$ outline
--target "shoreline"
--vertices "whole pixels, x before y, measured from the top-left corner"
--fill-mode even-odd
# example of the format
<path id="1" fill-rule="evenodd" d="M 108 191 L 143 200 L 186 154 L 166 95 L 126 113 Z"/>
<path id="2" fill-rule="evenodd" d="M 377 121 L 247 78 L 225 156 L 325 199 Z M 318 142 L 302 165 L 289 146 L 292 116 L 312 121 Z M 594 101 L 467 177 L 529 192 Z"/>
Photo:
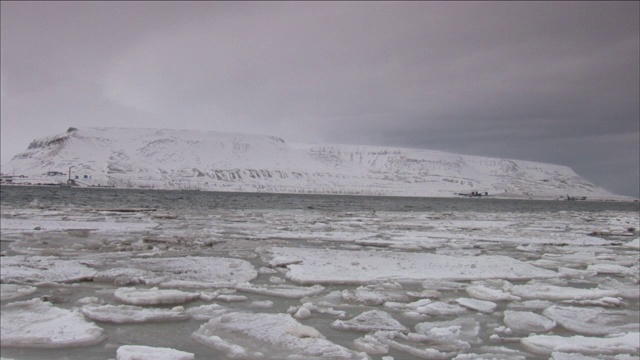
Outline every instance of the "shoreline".
<path id="1" fill-rule="evenodd" d="M 640 199 L 621 195 L 617 195 L 613 197 L 592 196 L 588 196 L 584 199 L 567 200 L 566 195 L 550 196 L 534 196 L 523 194 L 514 194 L 506 193 L 477 196 L 473 196 L 459 195 L 455 193 L 451 195 L 430 194 L 426 195 L 402 194 L 387 194 L 381 195 L 350 193 L 310 192 L 286 192 L 234 190 L 214 189 L 216 190 L 202 189 L 160 188 L 140 187 L 123 187 L 104 185 L 81 185 L 70 186 L 65 184 L 56 184 L 52 183 L 44 184 L 36 184 L 2 183 L 0 187 L 8 186 L 23 187 L 69 188 L 78 189 L 101 189 L 124 190 L 143 190 L 166 191 L 191 192 L 231 193 L 250 194 L 287 195 L 334 196 L 355 197 L 400 198 L 425 198 L 482 200 L 482 198 L 500 200 L 552 201 L 589 202 L 610 202 L 639 203 Z"/>

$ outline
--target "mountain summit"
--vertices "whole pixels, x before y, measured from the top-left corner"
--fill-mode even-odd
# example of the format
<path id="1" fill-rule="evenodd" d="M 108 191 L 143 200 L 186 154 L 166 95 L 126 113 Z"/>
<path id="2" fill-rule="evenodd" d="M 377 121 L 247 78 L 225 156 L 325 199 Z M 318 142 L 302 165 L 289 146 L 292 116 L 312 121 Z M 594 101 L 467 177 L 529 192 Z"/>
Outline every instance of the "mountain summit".
<path id="1" fill-rule="evenodd" d="M 580 177 L 569 167 L 534 162 L 462 155 L 428 150 L 352 145 L 288 145 L 281 138 L 266 136 L 197 131 L 115 128 L 69 128 L 65 133 L 35 140 L 21 153 L 3 166 L 3 174 L 44 183 L 65 182 L 69 176 L 79 186 L 107 186 L 141 188 L 224 191 L 374 195 L 397 196 L 455 196 L 461 194 L 503 197 L 552 198 L 572 196 L 606 199 L 618 197 Z"/>

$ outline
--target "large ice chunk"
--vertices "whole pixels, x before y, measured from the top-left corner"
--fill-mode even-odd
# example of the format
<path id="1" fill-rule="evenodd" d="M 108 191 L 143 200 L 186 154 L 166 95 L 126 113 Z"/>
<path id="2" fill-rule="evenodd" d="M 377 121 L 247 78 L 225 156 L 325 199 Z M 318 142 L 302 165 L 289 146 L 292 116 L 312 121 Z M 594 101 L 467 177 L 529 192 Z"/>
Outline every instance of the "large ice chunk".
<path id="1" fill-rule="evenodd" d="M 304 297 L 313 296 L 320 293 L 324 290 L 324 286 L 316 285 L 309 287 L 304 287 L 288 285 L 268 285 L 258 286 L 250 284 L 243 284 L 235 286 L 236 290 L 243 292 L 258 294 L 263 295 L 280 297 L 294 299 L 300 299 Z"/>
<path id="2" fill-rule="evenodd" d="M 367 332 L 380 330 L 399 331 L 405 331 L 408 329 L 386 312 L 377 310 L 369 310 L 349 320 L 335 320 L 330 326 L 337 329 L 345 330 L 360 331 Z"/>
<path id="3" fill-rule="evenodd" d="M 633 240 L 626 243 L 622 245 L 624 247 L 634 249 L 640 249 L 640 238 L 637 238 Z"/>
<path id="4" fill-rule="evenodd" d="M 450 321 L 426 322 L 416 324 L 415 328 L 416 332 L 427 337 L 430 341 L 441 342 L 462 342 L 466 343 L 468 348 L 469 344 L 477 343 L 481 340 L 479 339 L 480 323 L 472 318 L 458 318 Z"/>
<path id="5" fill-rule="evenodd" d="M 245 313 L 231 312 L 211 319 L 191 335 L 193 339 L 203 344 L 225 353 L 226 356 L 237 359 L 255 359 L 262 358 L 281 359 L 291 356 L 308 359 L 367 359 L 367 355 L 355 352 L 326 340 L 315 328 L 303 325 L 287 314 Z"/>
<path id="6" fill-rule="evenodd" d="M 182 307 L 178 307 L 173 309 L 153 308 L 146 308 L 128 305 L 86 305 L 81 308 L 82 314 L 92 320 L 106 322 L 122 324 L 129 323 L 141 323 L 165 321 L 172 321 L 187 320 L 189 316 Z"/>
<path id="7" fill-rule="evenodd" d="M 185 285 L 230 284 L 243 283 L 251 281 L 257 277 L 257 271 L 248 261 L 240 259 L 230 258 L 206 257 L 184 257 L 180 258 L 136 259 L 131 260 L 129 266 L 135 268 L 153 272 L 158 277 L 152 280 L 157 283 L 161 283 L 169 281 L 174 285 L 179 285 L 183 282 Z"/>
<path id="8" fill-rule="evenodd" d="M 549 318 L 554 320 L 569 330 L 582 334 L 593 335 L 605 335 L 626 332 L 636 332 L 640 331 L 640 315 L 636 312 L 621 310 L 615 310 L 600 308 L 593 308 L 560 306 L 555 305 L 544 310 L 543 314 Z"/>
<path id="9" fill-rule="evenodd" d="M 601 354 L 605 355 L 620 354 L 638 354 L 640 351 L 640 333 L 636 332 L 632 332 L 616 336 L 608 337 L 590 337 L 578 336 L 567 337 L 555 335 L 535 335 L 521 339 L 521 344 L 527 349 L 535 353 L 548 355 L 555 352 L 577 353 L 587 355 L 597 355 Z"/>
<path id="10" fill-rule="evenodd" d="M 557 301 L 566 300 L 571 300 L 598 299 L 604 297 L 614 297 L 618 295 L 618 291 L 614 290 L 606 290 L 597 288 L 587 289 L 536 283 L 535 284 L 517 285 L 510 289 L 511 293 L 524 299 L 537 299 Z"/>
<path id="11" fill-rule="evenodd" d="M 11 300 L 30 295 L 36 292 L 38 288 L 31 286 L 24 285 L 6 284 L 0 284 L 0 300 L 2 301 Z"/>
<path id="12" fill-rule="evenodd" d="M 0 280 L 4 283 L 9 283 L 13 282 L 26 283 L 59 282 L 66 283 L 92 279 L 96 271 L 88 266 L 76 260 L 64 260 L 54 257 L 28 256 L 10 256 L 4 257 L 0 263 Z"/>
<path id="13" fill-rule="evenodd" d="M 595 264 L 587 266 L 587 271 L 591 271 L 595 272 L 599 274 L 613 274 L 621 276 L 632 276 L 639 277 L 639 272 L 638 267 L 628 267 L 615 264 L 601 263 L 599 264 Z"/>
<path id="14" fill-rule="evenodd" d="M 116 354 L 116 360 L 155 360 L 159 359 L 166 360 L 194 360 L 195 354 L 168 348 L 153 347 L 134 345 L 123 345 L 118 348 Z"/>
<path id="15" fill-rule="evenodd" d="M 385 307 L 413 312 L 431 316 L 441 316 L 460 315 L 468 311 L 467 309 L 458 305 L 435 301 L 428 299 L 421 299 L 411 303 L 406 303 L 388 302 L 384 304 Z"/>
<path id="16" fill-rule="evenodd" d="M 518 331 L 530 333 L 539 333 L 548 332 L 556 326 L 556 322 L 544 316 L 528 311 L 520 311 L 504 310 L 504 323 L 510 328 L 515 331 Z"/>
<path id="17" fill-rule="evenodd" d="M 499 289 L 495 289 L 482 285 L 471 285 L 465 289 L 468 294 L 473 297 L 477 299 L 491 301 L 510 301 L 514 300 L 517 301 L 521 300 L 520 298 L 511 294 L 505 292 Z"/>
<path id="18" fill-rule="evenodd" d="M 358 251 L 278 247 L 269 249 L 272 256 L 281 260 L 288 258 L 295 259 L 295 262 L 289 262 L 287 266 L 290 270 L 286 276 L 290 280 L 303 284 L 332 283 L 365 283 L 382 280 L 411 281 L 430 279 L 471 280 L 493 278 L 522 279 L 557 277 L 557 272 L 539 268 L 518 260 L 504 256 L 458 257 L 425 253 L 374 251 Z"/>
<path id="19" fill-rule="evenodd" d="M 459 298 L 455 300 L 459 304 L 465 307 L 482 313 L 489 314 L 494 312 L 497 307 L 496 303 L 490 301 L 480 300 L 468 298 Z"/>
<path id="20" fill-rule="evenodd" d="M 358 287 L 356 290 L 343 290 L 341 294 L 343 300 L 348 301 L 355 302 L 366 305 L 381 305 L 388 301 L 397 302 L 404 302 L 409 301 L 409 297 L 403 290 L 402 285 L 395 283 L 384 283 L 380 284 L 376 284 Z"/>
<path id="21" fill-rule="evenodd" d="M 229 312 L 229 309 L 217 304 L 206 304 L 208 305 L 203 305 L 195 307 L 190 308 L 186 310 L 188 314 L 192 316 L 193 319 L 198 320 L 205 320 L 207 321 L 213 318 L 218 317 L 223 314 Z"/>
<path id="22" fill-rule="evenodd" d="M 3 307 L 0 315 L 2 319 L 0 329 L 0 343 L 2 347 L 56 348 L 83 346 L 88 346 L 98 344 L 106 338 L 101 328 L 88 321 L 77 311 L 71 311 L 55 307 L 50 303 L 37 299 L 12 303 Z"/>
<path id="23" fill-rule="evenodd" d="M 148 305 L 171 304 L 181 304 L 199 298 L 200 294 L 198 293 L 186 292 L 178 290 L 168 289 L 164 289 L 160 290 L 156 288 L 147 289 L 125 288 L 119 288 L 114 291 L 114 297 L 119 300 L 127 304 L 136 305 Z"/>
<path id="24" fill-rule="evenodd" d="M 94 282 L 105 283 L 112 283 L 116 285 L 145 284 L 146 284 L 149 279 L 153 279 L 155 277 L 152 272 L 139 269 L 127 268 L 113 268 L 106 270 L 97 272 L 93 279 Z"/>

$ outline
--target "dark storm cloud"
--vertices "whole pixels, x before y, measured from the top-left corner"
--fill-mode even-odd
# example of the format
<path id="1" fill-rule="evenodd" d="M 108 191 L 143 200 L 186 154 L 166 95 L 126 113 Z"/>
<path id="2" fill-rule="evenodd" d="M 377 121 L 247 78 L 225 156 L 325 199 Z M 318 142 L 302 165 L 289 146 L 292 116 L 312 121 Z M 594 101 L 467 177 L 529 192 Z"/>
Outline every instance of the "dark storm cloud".
<path id="1" fill-rule="evenodd" d="M 640 133 L 639 2 L 195 2 L 70 2 L 2 2 L 2 116 L 3 162 L 9 158 L 3 150 L 20 151 L 34 137 L 60 132 L 68 126 L 134 126 L 200 129 L 275 134 L 291 142 L 339 142 L 429 148 L 471 154 L 517 158 L 570 165 L 582 175 L 615 192 L 638 195 L 638 147 Z"/>

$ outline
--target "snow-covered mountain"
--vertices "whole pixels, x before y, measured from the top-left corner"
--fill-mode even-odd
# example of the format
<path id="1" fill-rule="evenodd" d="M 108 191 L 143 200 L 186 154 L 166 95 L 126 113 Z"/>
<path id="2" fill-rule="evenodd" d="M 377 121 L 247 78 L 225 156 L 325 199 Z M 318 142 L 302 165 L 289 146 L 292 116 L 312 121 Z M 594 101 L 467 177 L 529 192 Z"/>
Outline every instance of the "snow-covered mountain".
<path id="1" fill-rule="evenodd" d="M 455 196 L 459 193 L 479 192 L 501 197 L 556 198 L 568 195 L 613 199 L 618 197 L 582 178 L 568 167 L 534 162 L 462 155 L 428 150 L 348 145 L 288 145 L 281 138 L 267 136 L 196 131 L 113 128 L 70 128 L 65 133 L 33 141 L 25 152 L 19 154 L 2 167 L 3 173 L 13 175 L 13 181 L 48 183 L 66 182 L 69 175 L 81 186 L 106 186 L 166 189 L 292 193 L 347 194 L 401 196 Z"/>

